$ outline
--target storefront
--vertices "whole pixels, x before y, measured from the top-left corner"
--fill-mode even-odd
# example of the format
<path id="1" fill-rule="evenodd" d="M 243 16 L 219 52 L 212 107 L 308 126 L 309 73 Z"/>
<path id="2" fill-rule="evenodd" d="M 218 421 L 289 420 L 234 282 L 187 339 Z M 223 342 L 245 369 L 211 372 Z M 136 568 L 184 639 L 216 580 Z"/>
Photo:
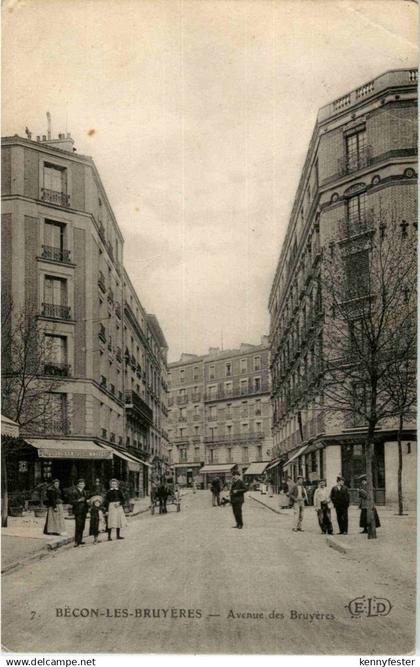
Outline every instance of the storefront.
<path id="1" fill-rule="evenodd" d="M 203 488 L 207 489 L 210 485 L 212 480 L 217 477 L 219 478 L 222 484 L 229 484 L 232 479 L 232 472 L 233 468 L 238 467 L 234 464 L 207 464 L 200 469 L 200 473 L 203 478 Z"/>
<path id="2" fill-rule="evenodd" d="M 200 469 L 203 463 L 193 463 L 191 464 L 174 464 L 171 466 L 174 472 L 174 477 L 175 483 L 182 487 L 186 487 L 191 488 L 195 482 L 197 488 L 201 487 L 203 480 L 202 476 L 200 474 Z"/>
<path id="3" fill-rule="evenodd" d="M 245 471 L 243 475 L 245 482 L 249 485 L 260 482 L 266 478 L 265 472 L 271 461 L 266 461 L 264 462 L 257 462 L 251 463 Z"/>

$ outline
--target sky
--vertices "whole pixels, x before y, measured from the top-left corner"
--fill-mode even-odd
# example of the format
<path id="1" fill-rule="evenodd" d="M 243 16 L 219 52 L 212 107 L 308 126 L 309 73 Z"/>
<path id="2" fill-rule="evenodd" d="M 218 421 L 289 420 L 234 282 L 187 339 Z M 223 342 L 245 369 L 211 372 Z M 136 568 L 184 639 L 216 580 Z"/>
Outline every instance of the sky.
<path id="1" fill-rule="evenodd" d="M 174 361 L 184 352 L 203 354 L 211 347 L 237 348 L 242 342 L 258 344 L 269 329 L 268 296 L 318 108 L 387 70 L 417 66 L 417 5 L 410 0 L 87 0 L 6 0 L 3 4 L 2 135 L 23 134 L 27 125 L 34 135 L 47 133 L 46 111 L 51 112 L 53 136 L 69 130 L 79 153 L 93 156 L 124 237 L 124 264 L 146 310 L 157 315 L 169 346 L 169 361 Z"/>

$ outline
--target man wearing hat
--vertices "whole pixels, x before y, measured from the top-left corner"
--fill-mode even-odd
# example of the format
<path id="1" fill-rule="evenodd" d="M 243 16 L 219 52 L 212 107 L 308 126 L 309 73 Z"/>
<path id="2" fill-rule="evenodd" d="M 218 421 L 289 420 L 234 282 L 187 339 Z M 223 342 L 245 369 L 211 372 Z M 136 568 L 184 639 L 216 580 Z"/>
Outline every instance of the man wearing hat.
<path id="1" fill-rule="evenodd" d="M 230 492 L 230 499 L 234 516 L 236 521 L 236 528 L 242 529 L 243 527 L 242 506 L 244 502 L 244 493 L 248 490 L 244 482 L 240 479 L 240 475 L 238 470 L 234 470 L 232 474 L 233 481 L 232 482 Z"/>
<path id="2" fill-rule="evenodd" d="M 337 483 L 331 491 L 331 500 L 335 508 L 340 534 L 347 535 L 348 531 L 348 509 L 350 502 L 350 497 L 348 489 L 345 485 L 345 480 L 340 474 L 337 478 Z"/>
<path id="3" fill-rule="evenodd" d="M 304 511 L 304 506 L 308 499 L 306 490 L 303 484 L 303 476 L 297 476 L 296 484 L 289 493 L 289 498 L 293 501 L 294 513 L 294 525 L 293 532 L 303 532 L 302 526 Z"/>
<path id="4" fill-rule="evenodd" d="M 72 503 L 73 513 L 75 517 L 75 547 L 77 547 L 84 544 L 83 540 L 83 536 L 88 508 L 87 496 L 85 490 L 85 483 L 84 479 L 79 479 L 76 486 L 73 494 Z"/>

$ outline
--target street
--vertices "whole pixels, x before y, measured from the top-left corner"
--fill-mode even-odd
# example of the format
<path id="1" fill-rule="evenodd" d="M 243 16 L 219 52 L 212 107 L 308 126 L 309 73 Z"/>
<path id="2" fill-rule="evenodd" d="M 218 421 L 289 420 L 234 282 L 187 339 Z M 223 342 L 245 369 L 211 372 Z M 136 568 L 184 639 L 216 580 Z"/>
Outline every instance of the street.
<path id="1" fill-rule="evenodd" d="M 65 547 L 52 556 L 10 573 L 3 577 L 3 645 L 5 650 L 18 652 L 213 653 L 405 654 L 414 649 L 415 617 L 415 598 L 413 572 L 401 574 L 389 567 L 389 573 L 329 548 L 324 537 L 307 521 L 304 533 L 292 533 L 290 517 L 279 516 L 250 498 L 244 504 L 244 530 L 235 530 L 231 506 L 212 508 L 210 492 L 185 495 L 180 514 L 171 505 L 167 515 L 143 514 L 131 521 L 124 541 L 105 542 L 94 546 L 89 537 L 82 548 Z M 393 605 L 389 615 L 352 617 L 346 605 L 359 596 L 386 598 Z"/>

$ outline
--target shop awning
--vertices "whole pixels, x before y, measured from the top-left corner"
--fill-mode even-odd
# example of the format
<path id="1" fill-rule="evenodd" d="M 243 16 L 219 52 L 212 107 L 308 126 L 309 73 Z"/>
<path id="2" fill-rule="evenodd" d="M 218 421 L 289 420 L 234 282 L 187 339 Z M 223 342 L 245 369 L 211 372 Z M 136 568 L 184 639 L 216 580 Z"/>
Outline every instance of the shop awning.
<path id="1" fill-rule="evenodd" d="M 283 466 L 283 468 L 287 468 L 291 463 L 304 453 L 304 451 L 308 448 L 308 444 L 304 444 L 290 459 L 287 460 Z"/>
<path id="2" fill-rule="evenodd" d="M 105 459 L 112 459 L 112 452 L 98 445 L 92 441 L 76 440 L 37 439 L 29 438 L 31 439 L 24 438 L 26 442 L 37 449 L 39 458 L 56 459 L 82 459 L 86 460 Z"/>
<path id="3" fill-rule="evenodd" d="M 209 464 L 204 466 L 199 470 L 200 474 L 205 473 L 224 473 L 229 472 L 234 468 L 234 464 Z"/>
<path id="4" fill-rule="evenodd" d="M 266 472 L 273 469 L 282 463 L 284 459 L 280 458 L 277 459 L 271 462 L 270 463 L 266 469 Z"/>
<path id="5" fill-rule="evenodd" d="M 188 468 L 199 467 L 203 464 L 200 462 L 198 463 L 181 463 L 171 464 L 170 468 Z"/>
<path id="6" fill-rule="evenodd" d="M 113 455 L 114 455 L 127 462 L 129 471 L 135 472 L 139 472 L 141 469 L 140 465 L 144 465 L 151 468 L 154 466 L 136 457 L 128 452 L 124 452 L 108 445 L 101 445 L 111 453 L 111 459 Z"/>
<path id="7" fill-rule="evenodd" d="M 7 417 L 2 415 L 1 418 L 1 435 L 10 437 L 15 438 L 19 438 L 19 425 L 15 422 Z"/>
<path id="8" fill-rule="evenodd" d="M 260 475 L 264 473 L 266 469 L 270 462 L 266 461 L 267 462 L 259 462 L 251 463 L 249 467 L 245 470 L 244 474 L 245 476 L 252 475 Z"/>

